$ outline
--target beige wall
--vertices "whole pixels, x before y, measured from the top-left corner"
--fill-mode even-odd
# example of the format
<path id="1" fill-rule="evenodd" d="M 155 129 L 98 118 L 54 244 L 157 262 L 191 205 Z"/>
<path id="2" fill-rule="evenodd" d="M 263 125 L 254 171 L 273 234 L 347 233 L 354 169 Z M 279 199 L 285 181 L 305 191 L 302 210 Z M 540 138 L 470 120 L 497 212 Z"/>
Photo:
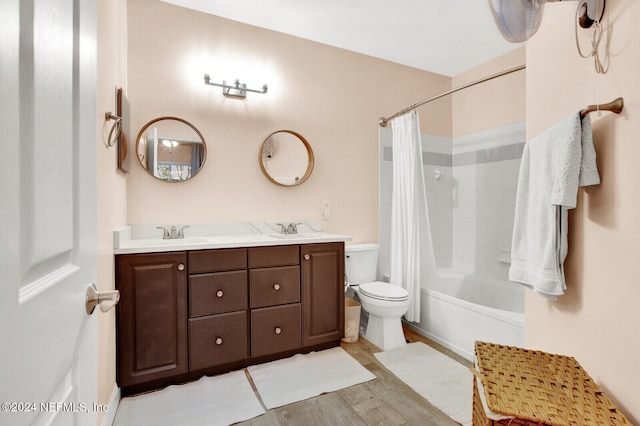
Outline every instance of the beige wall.
<path id="1" fill-rule="evenodd" d="M 98 0 L 97 104 L 97 174 L 98 288 L 102 291 L 114 288 L 114 263 L 112 230 L 116 227 L 126 224 L 125 207 L 126 188 L 124 175 L 116 171 L 116 147 L 107 148 L 102 139 L 107 137 L 108 129 L 103 129 L 104 113 L 108 111 L 115 112 L 115 88 L 122 87 L 126 92 L 126 0 Z M 115 309 L 105 314 L 98 311 L 98 389 L 98 404 L 108 404 L 115 385 Z M 102 422 L 103 413 L 99 413 L 98 423 Z"/>
<path id="2" fill-rule="evenodd" d="M 127 180 L 128 219 L 130 223 L 206 223 L 275 220 L 320 220 L 324 200 L 330 200 L 332 218 L 324 223 L 325 230 L 352 235 L 355 241 L 377 241 L 378 237 L 378 117 L 389 115 L 419 100 L 450 88 L 450 78 L 178 7 L 154 0 L 130 0 L 128 10 L 129 27 L 128 96 L 131 107 L 131 140 L 145 123 L 158 116 L 175 115 L 190 121 L 202 132 L 207 144 L 207 160 L 202 171 L 192 181 L 170 184 L 156 181 L 145 172 L 136 161 Z M 309 180 L 299 187 L 285 188 L 274 185 L 263 176 L 258 164 L 261 142 L 277 129 L 290 129 L 303 134 L 315 152 L 315 168 Z M 240 79 L 251 87 L 260 88 L 264 82 L 270 86 L 267 95 L 249 93 L 245 100 L 225 98 L 220 88 L 204 85 L 203 73 L 209 73 L 213 81 Z M 423 132 L 451 136 L 450 100 L 424 109 Z"/>
<path id="3" fill-rule="evenodd" d="M 575 1 L 547 4 L 540 30 L 527 44 L 527 135 L 529 139 L 570 114 L 598 101 L 604 103 L 622 95 L 625 99 L 625 109 L 621 115 L 592 113 L 597 160 L 602 184 L 579 191 L 578 207 L 569 215 L 569 253 L 565 264 L 568 290 L 557 302 L 549 302 L 527 291 L 525 341 L 528 347 L 574 356 L 635 425 L 640 423 L 640 370 L 638 366 L 640 311 L 638 307 L 640 299 L 640 191 L 637 186 L 640 181 L 640 144 L 637 139 L 640 132 L 638 77 L 640 73 L 640 35 L 638 29 L 640 14 L 638 2 L 609 0 L 606 9 L 610 40 L 610 69 L 606 75 L 593 76 L 593 60 L 579 58 L 574 39 Z M 586 48 L 588 41 L 585 37 L 582 42 Z"/>
<path id="4" fill-rule="evenodd" d="M 525 121 L 525 104 L 524 89 L 526 82 L 526 73 L 524 69 L 468 88 L 455 93 L 452 96 L 453 138 L 458 137 L 519 122 Z M 459 87 L 497 73 L 525 64 L 526 56 L 525 46 L 513 51 L 471 69 L 454 77 L 453 82 L 453 87 Z"/>

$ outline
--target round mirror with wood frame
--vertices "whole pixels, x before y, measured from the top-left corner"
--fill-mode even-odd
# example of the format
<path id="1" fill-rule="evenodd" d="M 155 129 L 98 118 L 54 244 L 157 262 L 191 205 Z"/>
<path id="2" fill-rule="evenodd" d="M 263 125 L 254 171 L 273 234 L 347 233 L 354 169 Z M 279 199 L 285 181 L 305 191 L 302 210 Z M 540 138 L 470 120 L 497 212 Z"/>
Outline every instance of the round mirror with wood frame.
<path id="1" fill-rule="evenodd" d="M 262 144 L 259 155 L 259 163 L 262 171 L 269 181 L 277 185 L 287 187 L 300 185 L 308 179 L 314 167 L 314 156 L 311 147 L 305 138 L 297 132 L 290 130 L 279 130 L 272 133 L 266 138 Z"/>
<path id="2" fill-rule="evenodd" d="M 143 126 L 136 139 L 136 153 L 141 166 L 151 175 L 159 180 L 169 182 L 182 182 L 190 179 L 198 173 L 202 168 L 206 159 L 207 150 L 205 141 L 202 135 L 194 125 L 182 118 L 166 116 L 153 119 Z"/>

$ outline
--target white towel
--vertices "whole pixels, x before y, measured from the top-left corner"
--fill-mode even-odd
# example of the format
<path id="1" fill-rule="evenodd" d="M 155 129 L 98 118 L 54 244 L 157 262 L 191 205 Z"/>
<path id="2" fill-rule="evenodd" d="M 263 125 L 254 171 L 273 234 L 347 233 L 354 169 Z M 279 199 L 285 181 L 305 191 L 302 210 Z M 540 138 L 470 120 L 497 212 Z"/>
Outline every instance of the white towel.
<path id="1" fill-rule="evenodd" d="M 554 299 L 563 294 L 566 287 L 563 266 L 567 253 L 568 210 L 576 207 L 578 186 L 600 184 L 593 144 L 590 117 L 582 119 L 579 113 L 575 113 L 534 138 L 525 145 L 521 162 L 516 200 L 516 206 L 512 244 L 512 261 L 509 273 L 510 280 L 521 283 L 547 298 Z"/>

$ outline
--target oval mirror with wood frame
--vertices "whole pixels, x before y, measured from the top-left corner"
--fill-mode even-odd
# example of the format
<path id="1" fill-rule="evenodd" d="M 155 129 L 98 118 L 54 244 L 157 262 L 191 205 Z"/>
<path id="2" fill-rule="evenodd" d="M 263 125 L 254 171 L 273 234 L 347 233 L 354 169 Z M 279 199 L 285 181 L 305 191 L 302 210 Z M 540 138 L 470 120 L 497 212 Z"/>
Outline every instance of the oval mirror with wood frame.
<path id="1" fill-rule="evenodd" d="M 311 147 L 305 138 L 297 132 L 290 130 L 279 130 L 270 134 L 263 142 L 260 150 L 259 163 L 262 171 L 269 181 L 277 185 L 288 187 L 300 185 L 308 179 L 314 167 L 314 156 Z"/>
<path id="2" fill-rule="evenodd" d="M 176 117 L 159 117 L 145 124 L 138 134 L 136 142 L 136 151 L 139 162 L 148 173 L 157 179 L 168 182 L 182 182 L 190 179 L 202 169 L 206 158 L 206 144 L 202 135 L 194 125 L 183 119 Z"/>

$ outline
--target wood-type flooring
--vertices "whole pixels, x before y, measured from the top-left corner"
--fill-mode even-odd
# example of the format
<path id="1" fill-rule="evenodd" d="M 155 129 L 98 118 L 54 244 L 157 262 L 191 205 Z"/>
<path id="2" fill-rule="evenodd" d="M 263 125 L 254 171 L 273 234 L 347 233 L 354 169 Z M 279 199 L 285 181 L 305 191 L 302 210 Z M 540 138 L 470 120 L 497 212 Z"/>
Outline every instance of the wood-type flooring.
<path id="1" fill-rule="evenodd" d="M 247 426 L 324 425 L 369 425 L 392 426 L 400 425 L 453 426 L 458 424 L 441 412 L 382 366 L 373 354 L 381 350 L 360 336 L 358 342 L 342 344 L 343 349 L 356 359 L 365 367 L 377 376 L 375 380 L 285 406 L 270 410 L 263 415 L 238 424 Z M 466 366 L 470 367 L 471 363 L 425 338 L 408 327 L 405 327 L 405 336 L 409 342 L 421 341 L 437 349 Z"/>

